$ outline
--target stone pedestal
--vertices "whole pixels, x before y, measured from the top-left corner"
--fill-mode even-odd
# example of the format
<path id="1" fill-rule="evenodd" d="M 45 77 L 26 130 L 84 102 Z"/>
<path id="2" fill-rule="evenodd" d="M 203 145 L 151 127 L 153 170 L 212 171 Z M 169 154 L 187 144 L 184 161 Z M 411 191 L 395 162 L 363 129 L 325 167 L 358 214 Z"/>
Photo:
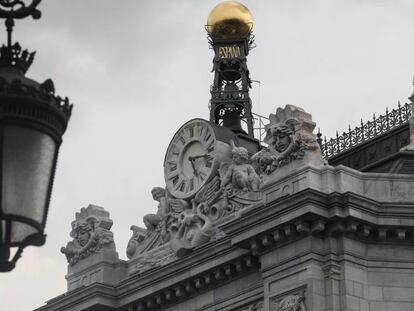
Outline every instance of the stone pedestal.
<path id="1" fill-rule="evenodd" d="M 68 291 L 70 291 L 81 287 L 90 285 L 94 283 L 101 283 L 110 285 L 114 285 L 116 284 L 127 275 L 127 265 L 125 261 L 119 259 L 117 252 L 112 250 L 101 250 L 103 251 L 91 255 L 87 258 L 78 262 L 77 264 L 68 266 L 68 273 L 66 277 Z"/>

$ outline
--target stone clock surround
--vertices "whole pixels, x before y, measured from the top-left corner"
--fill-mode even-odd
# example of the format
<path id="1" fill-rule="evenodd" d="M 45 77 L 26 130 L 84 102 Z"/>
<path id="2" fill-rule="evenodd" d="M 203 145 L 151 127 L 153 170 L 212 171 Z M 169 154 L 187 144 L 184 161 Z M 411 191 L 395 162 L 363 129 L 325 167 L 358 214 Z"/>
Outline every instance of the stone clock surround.
<path id="1" fill-rule="evenodd" d="M 231 150 L 228 141 L 236 139 L 236 135 L 230 130 L 216 125 L 202 119 L 194 119 L 185 123 L 176 133 L 168 146 L 164 161 L 164 175 L 167 188 L 171 194 L 178 198 L 183 199 L 191 197 L 207 183 L 216 172 L 221 162 L 231 160 Z"/>

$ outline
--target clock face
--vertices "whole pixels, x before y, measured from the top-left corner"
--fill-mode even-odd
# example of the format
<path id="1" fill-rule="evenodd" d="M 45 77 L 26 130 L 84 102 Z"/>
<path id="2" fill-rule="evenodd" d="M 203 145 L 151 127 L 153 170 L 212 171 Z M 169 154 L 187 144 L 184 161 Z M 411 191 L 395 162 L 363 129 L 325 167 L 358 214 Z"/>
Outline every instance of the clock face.
<path id="1" fill-rule="evenodd" d="M 171 141 L 166 154 L 164 162 L 164 175 L 167 188 L 171 194 L 178 198 L 186 199 L 190 198 L 197 193 L 205 183 L 209 181 L 216 171 L 218 161 L 216 156 L 217 152 L 216 148 L 217 142 L 213 128 L 207 121 L 200 119 L 195 119 L 186 123 L 180 128 Z"/>

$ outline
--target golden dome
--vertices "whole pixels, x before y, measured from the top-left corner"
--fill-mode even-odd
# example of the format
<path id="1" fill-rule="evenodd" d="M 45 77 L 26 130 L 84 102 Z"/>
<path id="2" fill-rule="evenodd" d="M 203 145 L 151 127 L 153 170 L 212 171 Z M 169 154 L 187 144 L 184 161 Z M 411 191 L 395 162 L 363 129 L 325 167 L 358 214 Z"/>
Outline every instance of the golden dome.
<path id="1" fill-rule="evenodd" d="M 248 8 L 242 4 L 235 1 L 226 1 L 215 6 L 208 16 L 207 25 L 207 31 L 213 38 L 224 39 L 235 39 L 248 37 L 252 30 L 254 24 L 252 15 Z"/>

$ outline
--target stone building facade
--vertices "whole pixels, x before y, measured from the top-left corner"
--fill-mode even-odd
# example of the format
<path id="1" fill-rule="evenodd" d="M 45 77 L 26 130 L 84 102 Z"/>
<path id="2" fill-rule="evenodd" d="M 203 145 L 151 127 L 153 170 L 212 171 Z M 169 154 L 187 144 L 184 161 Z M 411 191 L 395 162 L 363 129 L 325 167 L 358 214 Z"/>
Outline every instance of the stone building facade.
<path id="1" fill-rule="evenodd" d="M 67 279 L 68 292 L 49 301 L 38 311 L 65 310 L 209 310 L 330 311 L 414 311 L 414 175 L 410 172 L 362 172 L 343 165 L 332 166 L 322 157 L 316 137 L 312 132 L 315 125 L 308 114 L 298 107 L 288 105 L 270 117 L 268 147 L 249 157 L 249 161 L 238 164 L 237 153 L 243 154 L 243 150 L 233 151 L 233 157 L 227 165 L 227 170 L 213 178 L 199 190 L 191 202 L 173 197 L 168 190 L 161 188 L 153 191 L 154 199 L 159 202 L 158 210 L 169 207 L 164 215 L 151 214 L 144 217 L 147 228 L 132 227 L 133 234 L 127 249 L 129 261 L 119 260 L 110 229 L 112 224 L 107 211 L 94 205 L 81 209 L 72 225 L 72 241 L 62 249 L 69 262 Z M 231 178 L 227 187 L 221 184 L 231 170 L 234 178 L 239 165 L 252 166 L 260 185 L 256 188 L 252 187 L 254 180 Z M 282 151 L 277 143 L 280 134 L 293 119 L 299 127 L 289 134 L 288 146 Z M 412 142 L 399 150 L 414 159 Z M 281 158 L 281 154 L 290 148 L 289 152 Z"/>

